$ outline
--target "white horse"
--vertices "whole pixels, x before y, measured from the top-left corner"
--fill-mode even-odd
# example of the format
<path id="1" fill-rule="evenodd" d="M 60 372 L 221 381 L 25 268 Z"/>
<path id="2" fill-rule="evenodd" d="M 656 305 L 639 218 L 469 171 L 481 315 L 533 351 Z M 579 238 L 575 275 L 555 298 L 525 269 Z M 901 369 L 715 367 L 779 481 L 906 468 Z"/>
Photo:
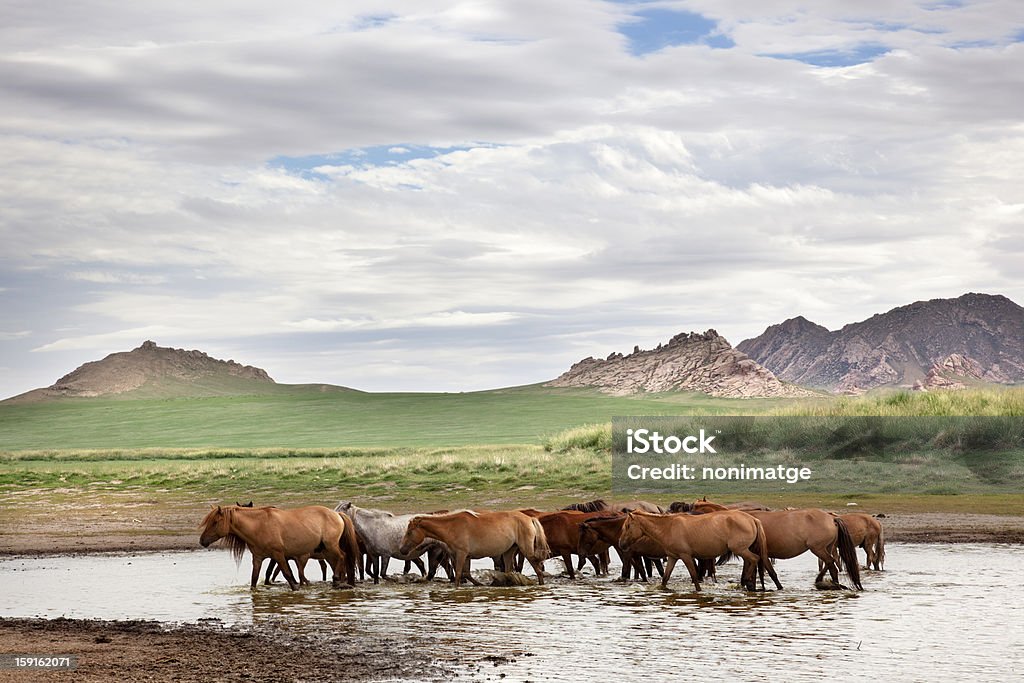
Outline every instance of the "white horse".
<path id="1" fill-rule="evenodd" d="M 453 579 L 448 548 L 442 543 L 434 539 L 428 539 L 408 553 L 404 554 L 399 550 L 410 520 L 414 517 L 423 515 L 411 514 L 397 515 L 384 510 L 357 507 L 352 502 L 342 501 L 335 507 L 335 511 L 344 512 L 352 519 L 357 533 L 362 540 L 367 552 L 368 570 L 374 578 L 374 583 L 379 583 L 380 578 L 386 579 L 389 561 L 393 558 L 406 561 L 405 571 L 408 572 L 410 561 L 415 564 L 423 576 L 429 580 L 433 578 L 439 565 L 444 568 L 450 579 Z M 420 558 L 425 552 L 428 556 L 429 571 L 424 566 Z"/>

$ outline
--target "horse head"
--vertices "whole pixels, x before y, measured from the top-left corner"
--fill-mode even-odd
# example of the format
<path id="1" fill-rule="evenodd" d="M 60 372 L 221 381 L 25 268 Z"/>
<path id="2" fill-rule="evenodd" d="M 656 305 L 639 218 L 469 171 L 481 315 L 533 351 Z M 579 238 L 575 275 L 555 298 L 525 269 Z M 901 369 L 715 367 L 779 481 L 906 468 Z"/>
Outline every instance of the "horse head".
<path id="1" fill-rule="evenodd" d="M 624 550 L 628 550 L 641 539 L 644 534 L 643 530 L 637 521 L 635 513 L 628 511 L 620 533 L 619 542 L 619 546 Z"/>
<path id="2" fill-rule="evenodd" d="M 337 512 L 342 512 L 347 514 L 351 516 L 354 505 L 351 501 L 341 501 L 335 506 L 334 510 Z"/>
<path id="3" fill-rule="evenodd" d="M 595 545 L 599 542 L 600 538 L 596 529 L 590 525 L 588 521 L 584 521 L 579 524 L 579 532 L 578 553 L 582 556 L 588 556 L 594 554 L 593 550 Z"/>
<path id="4" fill-rule="evenodd" d="M 678 513 L 684 513 L 689 512 L 693 509 L 693 505 L 687 502 L 681 501 L 676 501 L 671 504 L 668 511 L 673 514 Z"/>
<path id="5" fill-rule="evenodd" d="M 202 530 L 200 538 L 200 542 L 203 547 L 207 547 L 230 533 L 229 508 L 225 509 L 217 505 L 212 505 L 210 511 L 199 525 Z"/>
<path id="6" fill-rule="evenodd" d="M 403 537 L 399 550 L 403 555 L 409 554 L 426 539 L 426 531 L 421 527 L 422 517 L 414 517 L 409 521 L 407 529 Z"/>

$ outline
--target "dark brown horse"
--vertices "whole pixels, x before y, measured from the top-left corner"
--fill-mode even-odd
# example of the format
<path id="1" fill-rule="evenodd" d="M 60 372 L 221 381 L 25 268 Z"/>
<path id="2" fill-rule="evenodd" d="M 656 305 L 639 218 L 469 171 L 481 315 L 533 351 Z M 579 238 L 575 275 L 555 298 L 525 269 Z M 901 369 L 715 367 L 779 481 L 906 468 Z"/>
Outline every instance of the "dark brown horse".
<path id="1" fill-rule="evenodd" d="M 590 559 L 598 576 L 607 575 L 607 562 L 602 563 L 599 557 L 607 552 L 609 545 L 600 541 L 593 544 L 588 553 L 580 553 L 580 524 L 588 520 L 613 516 L 615 514 L 603 511 L 585 512 L 563 510 L 544 514 L 537 517 L 544 529 L 551 556 L 562 558 L 570 579 L 576 578 L 571 556 L 579 553 L 581 560 Z"/>
<path id="2" fill-rule="evenodd" d="M 612 516 L 594 518 L 579 523 L 579 552 L 581 556 L 591 555 L 596 548 L 603 546 L 614 547 L 622 562 L 621 580 L 625 581 L 629 580 L 631 571 L 635 573 L 638 580 L 646 582 L 651 573 L 653 563 L 661 576 L 665 575 L 661 561 L 665 554 L 664 549 L 654 541 L 646 537 L 631 550 L 627 551 L 620 547 L 619 542 L 622 527 L 625 521 L 625 513 Z"/>
<path id="3" fill-rule="evenodd" d="M 638 500 L 623 502 L 615 502 L 609 503 L 602 499 L 598 499 L 591 501 L 571 504 L 561 509 L 564 510 L 573 510 L 583 512 L 591 512 L 604 511 L 621 513 L 638 510 L 653 513 L 664 513 L 665 511 L 660 505 L 646 501 Z"/>
<path id="4" fill-rule="evenodd" d="M 200 544 L 205 547 L 218 540 L 225 539 L 235 558 L 239 560 L 247 548 L 253 556 L 251 586 L 255 588 L 263 560 L 270 557 L 279 565 L 291 589 L 296 590 L 299 585 L 287 563 L 288 558 L 296 558 L 298 566 L 303 566 L 308 558 L 321 552 L 334 572 L 333 581 L 336 587 L 343 585 L 341 581 L 343 569 L 346 577 L 345 585 L 351 587 L 355 579 L 355 563 L 358 551 L 353 525 L 347 517 L 322 506 L 309 506 L 287 510 L 270 507 L 254 508 L 237 506 L 214 506 L 199 525 L 201 529 Z"/>
<path id="5" fill-rule="evenodd" d="M 728 553 L 742 557 L 744 561 L 741 583 L 747 590 L 756 590 L 756 574 L 761 573 L 763 587 L 763 572 L 768 572 L 778 588 L 783 588 L 768 557 L 764 529 L 756 519 L 741 511 L 721 511 L 703 515 L 656 515 L 640 512 L 627 513 L 618 544 L 626 550 L 631 550 L 647 537 L 658 543 L 666 552 L 668 559 L 661 585 L 666 587 L 677 560 L 682 560 L 689 571 L 695 590 L 700 590 L 700 578 L 695 559 L 713 559 Z"/>

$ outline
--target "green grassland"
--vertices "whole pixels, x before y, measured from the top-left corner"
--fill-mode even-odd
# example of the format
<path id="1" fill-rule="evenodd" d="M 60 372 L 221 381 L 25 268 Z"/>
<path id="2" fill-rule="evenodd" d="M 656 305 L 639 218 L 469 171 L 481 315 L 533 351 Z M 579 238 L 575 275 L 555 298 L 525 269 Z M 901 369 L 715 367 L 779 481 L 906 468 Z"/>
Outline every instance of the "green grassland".
<path id="1" fill-rule="evenodd" d="M 779 400 L 718 399 L 698 394 L 653 394 L 636 397 L 615 397 L 584 389 L 556 389 L 534 386 L 468 393 L 370 393 L 332 390 L 322 387 L 284 386 L 265 393 L 248 395 L 123 399 L 79 398 L 37 402 L 0 404 L 0 450 L 184 448 L 334 448 L 539 443 L 547 436 L 580 424 L 609 421 L 619 415 L 751 414 L 779 407 Z"/>
<path id="2" fill-rule="evenodd" d="M 691 393 L 612 397 L 595 392 L 530 386 L 495 391 L 458 394 L 372 394 L 307 387 L 286 387 L 260 395 L 152 398 L 132 400 L 78 399 L 0 404 L 0 498 L 6 508 L 35 495 L 56 502 L 68 498 L 103 500 L 106 495 L 182 502 L 257 498 L 260 502 L 328 502 L 345 496 L 374 501 L 399 509 L 560 503 L 611 494 L 611 417 L 633 415 L 887 415 L 1023 415 L 1024 387 L 923 394 L 893 392 L 854 398 L 823 398 L 806 401 L 717 399 Z M 904 446 L 871 461 L 853 478 L 837 479 L 833 489 L 755 492 L 766 504 L 841 504 L 852 496 L 868 501 L 888 491 L 891 500 L 925 510 L 946 508 L 950 496 L 972 495 L 971 510 L 1024 514 L 1018 484 L 1024 477 L 1024 453 L 1011 447 L 984 453 L 984 462 L 957 443 L 940 443 L 933 449 L 909 426 Z M 894 475 L 892 465 L 900 465 L 903 473 L 928 470 L 933 481 L 919 495 L 900 495 L 906 482 Z M 650 496 L 663 503 L 681 496 Z"/>

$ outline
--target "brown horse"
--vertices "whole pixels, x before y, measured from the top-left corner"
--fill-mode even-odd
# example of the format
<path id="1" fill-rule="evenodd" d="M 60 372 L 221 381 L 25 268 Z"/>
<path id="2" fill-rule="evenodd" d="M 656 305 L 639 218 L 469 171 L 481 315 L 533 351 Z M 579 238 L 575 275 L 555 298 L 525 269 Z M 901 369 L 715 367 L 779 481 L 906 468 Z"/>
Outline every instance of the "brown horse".
<path id="1" fill-rule="evenodd" d="M 567 511 L 557 511 L 536 516 L 543 527 L 552 558 L 561 556 L 570 579 L 576 579 L 571 554 L 579 554 L 581 560 L 589 559 L 593 565 L 598 576 L 607 574 L 607 562 L 602 563 L 599 557 L 607 552 L 609 545 L 602 542 L 593 543 L 589 553 L 580 552 L 580 523 L 591 519 L 613 517 L 613 513 L 601 511 L 589 512 Z"/>
<path id="2" fill-rule="evenodd" d="M 592 555 L 595 549 L 602 546 L 615 548 L 622 562 L 621 580 L 628 582 L 632 569 L 638 580 L 646 582 L 651 573 L 651 560 L 656 564 L 658 572 L 663 576 L 664 570 L 660 561 L 665 555 L 664 549 L 654 541 L 646 536 L 630 551 L 620 548 L 619 541 L 622 527 L 625 521 L 625 513 L 612 516 L 588 519 L 579 524 L 579 544 L 578 551 L 581 556 Z"/>
<path id="3" fill-rule="evenodd" d="M 768 543 L 768 553 L 771 558 L 784 559 L 795 557 L 809 550 L 823 562 L 815 582 L 820 583 L 827 569 L 834 584 L 838 584 L 838 564 L 834 558 L 837 554 L 853 585 L 859 590 L 863 590 L 860 579 L 859 564 L 847 525 L 842 519 L 820 509 L 798 509 L 773 511 L 750 511 L 746 513 L 760 520 L 764 527 Z"/>
<path id="4" fill-rule="evenodd" d="M 310 506 L 286 510 L 271 507 L 253 508 L 234 506 L 212 506 L 210 511 L 199 525 L 201 529 L 200 544 L 205 547 L 222 538 L 226 540 L 237 562 L 247 548 L 253 556 L 251 586 L 255 588 L 263 560 L 269 557 L 276 561 L 293 591 L 299 586 L 287 562 L 287 558 L 295 558 L 300 568 L 313 555 L 321 552 L 334 572 L 333 580 L 334 586 L 341 586 L 343 564 L 346 575 L 346 586 L 351 587 L 355 580 L 355 562 L 358 556 L 358 547 L 352 523 L 346 516 L 322 506 Z"/>
<path id="5" fill-rule="evenodd" d="M 775 511 L 747 510 L 746 512 L 760 520 L 765 527 L 770 557 L 776 559 L 789 559 L 809 550 L 819 558 L 819 573 L 814 583 L 820 582 L 827 569 L 834 583 L 838 584 L 838 568 L 840 561 L 857 590 L 863 590 L 860 580 L 858 563 L 853 542 L 846 524 L 836 516 L 819 509 L 788 509 Z M 689 514 L 705 514 L 711 512 L 726 510 L 726 506 L 709 501 L 705 498 L 691 504 Z M 719 563 L 729 560 L 727 556 L 720 559 Z"/>
<path id="6" fill-rule="evenodd" d="M 469 572 L 469 563 L 471 559 L 503 557 L 503 567 L 512 568 L 516 551 L 521 551 L 536 573 L 539 584 L 543 585 L 543 562 L 550 554 L 543 527 L 537 520 L 517 511 L 506 511 L 496 512 L 465 510 L 444 515 L 414 517 L 410 522 L 400 547 L 401 553 L 409 553 L 427 538 L 432 538 L 442 542 L 450 549 L 454 562 L 456 587 L 460 585 L 464 574 L 473 583 L 479 585 Z"/>
<path id="7" fill-rule="evenodd" d="M 728 553 L 742 557 L 744 561 L 741 583 L 747 590 L 756 590 L 756 574 L 761 573 L 763 589 L 763 574 L 766 570 L 780 590 L 782 587 L 768 557 L 764 528 L 756 519 L 741 511 L 722 511 L 699 516 L 679 515 L 656 515 L 640 512 L 627 513 L 618 544 L 626 550 L 631 550 L 639 544 L 645 536 L 653 540 L 663 547 L 668 557 L 661 586 L 666 587 L 676 562 L 681 559 L 687 568 L 696 590 L 700 591 L 700 581 L 695 558 L 712 559 Z"/>
<path id="8" fill-rule="evenodd" d="M 705 497 L 703 500 L 692 503 L 677 501 L 670 504 L 668 511 L 670 513 L 691 513 L 698 514 L 712 510 L 727 509 L 731 509 L 744 511 L 759 510 L 768 511 L 770 508 L 762 504 L 750 501 L 746 501 L 724 505 L 720 505 L 716 503 L 710 503 Z M 696 506 L 701 506 L 705 504 L 712 507 L 698 510 Z"/>
<path id="9" fill-rule="evenodd" d="M 609 503 L 602 499 L 598 499 L 591 501 L 571 504 L 561 509 L 564 510 L 573 510 L 583 512 L 590 512 L 605 511 L 621 513 L 637 510 L 653 513 L 664 513 L 665 511 L 661 506 L 647 501 L 637 500 L 625 502 L 617 502 Z"/>
<path id="10" fill-rule="evenodd" d="M 883 570 L 885 556 L 884 543 L 884 534 L 882 524 L 874 517 L 865 513 L 847 513 L 836 516 L 845 523 L 854 546 L 864 549 L 866 556 L 866 562 L 865 569 Z"/>

